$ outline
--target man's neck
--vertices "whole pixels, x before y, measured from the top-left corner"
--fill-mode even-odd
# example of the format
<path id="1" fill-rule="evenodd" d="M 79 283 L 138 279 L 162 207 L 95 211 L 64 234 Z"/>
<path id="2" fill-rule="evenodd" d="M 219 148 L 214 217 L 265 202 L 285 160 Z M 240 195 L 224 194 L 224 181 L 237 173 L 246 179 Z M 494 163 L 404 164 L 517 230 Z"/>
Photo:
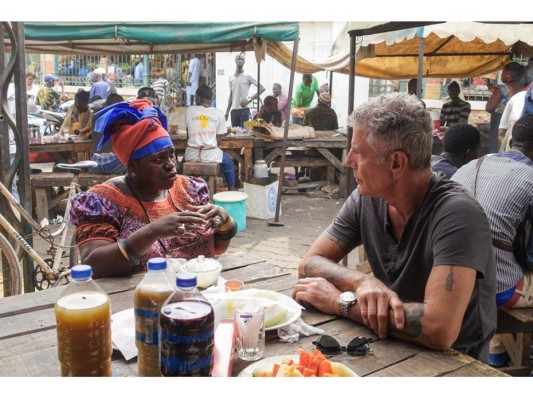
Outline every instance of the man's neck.
<path id="1" fill-rule="evenodd" d="M 396 216 L 402 224 L 402 226 L 406 223 L 415 211 L 420 207 L 424 200 L 429 189 L 429 186 L 432 175 L 431 168 L 422 172 L 416 171 L 412 171 L 409 173 L 410 177 L 408 177 L 397 184 L 390 199 L 385 199 L 389 206 L 390 207 L 394 208 Z"/>

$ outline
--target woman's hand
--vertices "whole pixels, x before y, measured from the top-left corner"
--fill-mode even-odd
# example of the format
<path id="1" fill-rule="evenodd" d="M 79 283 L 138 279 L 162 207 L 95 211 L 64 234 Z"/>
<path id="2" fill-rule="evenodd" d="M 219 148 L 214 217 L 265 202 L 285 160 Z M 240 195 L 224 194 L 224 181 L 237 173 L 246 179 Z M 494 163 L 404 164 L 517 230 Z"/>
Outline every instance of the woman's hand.
<path id="1" fill-rule="evenodd" d="M 230 216 L 226 210 L 219 206 L 210 203 L 202 206 L 196 206 L 188 205 L 187 208 L 188 211 L 195 212 L 203 216 L 206 222 L 205 230 L 211 228 L 213 233 L 217 231 L 219 227 L 225 224 L 229 220 Z"/>
<path id="2" fill-rule="evenodd" d="M 158 239 L 165 238 L 169 238 L 178 236 L 188 238 L 194 238 L 198 232 L 203 232 L 207 229 L 207 222 L 205 216 L 197 212 L 191 211 L 185 211 L 183 212 L 176 212 L 165 216 L 157 220 L 152 222 L 148 225 L 154 232 Z"/>

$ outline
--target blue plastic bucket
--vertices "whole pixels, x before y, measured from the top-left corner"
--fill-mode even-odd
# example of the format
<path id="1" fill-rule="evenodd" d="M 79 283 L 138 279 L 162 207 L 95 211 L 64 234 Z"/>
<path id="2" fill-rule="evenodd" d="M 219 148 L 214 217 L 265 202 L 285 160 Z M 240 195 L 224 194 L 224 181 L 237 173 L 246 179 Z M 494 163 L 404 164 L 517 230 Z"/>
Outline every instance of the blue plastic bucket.
<path id="1" fill-rule="evenodd" d="M 237 223 L 238 231 L 246 230 L 246 204 L 247 194 L 243 192 L 235 191 L 227 191 L 214 194 L 213 199 L 215 204 L 225 209 L 236 222 Z"/>

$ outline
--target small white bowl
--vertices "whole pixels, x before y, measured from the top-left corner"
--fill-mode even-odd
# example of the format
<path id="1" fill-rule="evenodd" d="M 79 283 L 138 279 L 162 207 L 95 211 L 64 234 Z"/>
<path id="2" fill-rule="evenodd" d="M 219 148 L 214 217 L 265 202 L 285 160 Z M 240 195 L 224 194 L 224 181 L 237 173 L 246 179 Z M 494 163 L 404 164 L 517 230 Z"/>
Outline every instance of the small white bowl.
<path id="1" fill-rule="evenodd" d="M 197 277 L 197 287 L 200 289 L 204 289 L 216 284 L 222 269 L 222 265 L 215 258 L 207 258 L 201 254 L 197 259 L 192 259 L 178 266 L 180 272 L 185 272 L 195 274 Z"/>

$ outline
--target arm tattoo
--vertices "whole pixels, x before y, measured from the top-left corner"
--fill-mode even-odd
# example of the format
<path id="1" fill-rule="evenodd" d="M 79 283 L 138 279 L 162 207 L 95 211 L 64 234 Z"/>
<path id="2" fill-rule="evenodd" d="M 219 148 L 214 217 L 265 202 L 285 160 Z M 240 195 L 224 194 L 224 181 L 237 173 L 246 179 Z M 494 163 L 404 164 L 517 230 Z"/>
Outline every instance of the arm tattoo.
<path id="1" fill-rule="evenodd" d="M 404 303 L 405 321 L 404 328 L 401 330 L 394 328 L 394 324 L 389 324 L 389 328 L 396 334 L 395 336 L 402 338 L 418 338 L 423 336 L 422 331 L 422 319 L 424 315 L 424 304 L 420 303 Z M 389 310 L 389 321 L 393 321 L 394 315 L 393 310 Z"/>
<path id="2" fill-rule="evenodd" d="M 445 289 L 448 293 L 449 292 L 453 289 L 454 278 L 453 277 L 453 270 L 454 266 L 452 265 L 450 266 L 449 267 L 449 271 L 447 277 L 446 276 Z"/>
<path id="3" fill-rule="evenodd" d="M 349 244 L 345 242 L 332 235 L 327 232 L 325 232 L 321 235 L 332 241 L 338 246 L 347 254 L 352 250 L 351 246 L 347 245 Z"/>

